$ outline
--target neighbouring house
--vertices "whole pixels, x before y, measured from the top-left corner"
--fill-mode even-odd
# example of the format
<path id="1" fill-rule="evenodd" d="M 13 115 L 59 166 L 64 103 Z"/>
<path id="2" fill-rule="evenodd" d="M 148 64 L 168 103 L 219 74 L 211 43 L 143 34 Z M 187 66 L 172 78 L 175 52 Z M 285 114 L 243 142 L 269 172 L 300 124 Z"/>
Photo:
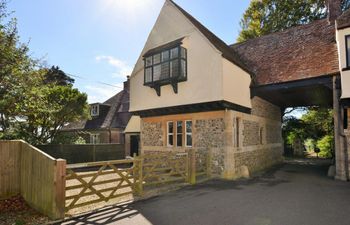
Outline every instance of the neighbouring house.
<path id="1" fill-rule="evenodd" d="M 348 179 L 348 153 L 346 146 L 342 145 L 342 114 L 345 104 L 339 104 L 340 96 L 340 80 L 343 89 L 341 98 L 343 102 L 350 98 L 350 87 L 346 73 L 349 71 L 350 21 L 349 10 L 341 15 L 340 4 L 341 0 L 328 1 L 328 18 L 292 28 L 234 45 L 227 45 L 187 12 L 171 0 L 166 0 L 158 18 L 147 40 L 130 78 L 130 111 L 135 115 L 140 116 L 140 152 L 144 154 L 155 154 L 160 151 L 184 151 L 194 148 L 199 155 L 212 151 L 211 164 L 212 171 L 216 176 L 229 179 L 240 177 L 240 171 L 247 169 L 252 172 L 267 168 L 282 161 L 283 143 L 281 132 L 281 113 L 286 107 L 301 106 L 322 105 L 335 108 L 336 139 L 336 153 L 337 179 Z"/>
<path id="2" fill-rule="evenodd" d="M 127 125 L 131 115 L 129 111 L 129 87 L 130 87 L 129 83 L 130 81 L 128 76 L 128 80 L 124 82 L 123 90 L 118 93 L 106 101 L 102 103 L 98 103 L 90 104 L 91 119 L 68 124 L 68 125 L 62 128 L 61 132 L 73 132 L 78 134 L 85 139 L 86 143 L 96 144 L 103 143 L 117 143 L 124 144 L 125 140 L 124 130 Z"/>

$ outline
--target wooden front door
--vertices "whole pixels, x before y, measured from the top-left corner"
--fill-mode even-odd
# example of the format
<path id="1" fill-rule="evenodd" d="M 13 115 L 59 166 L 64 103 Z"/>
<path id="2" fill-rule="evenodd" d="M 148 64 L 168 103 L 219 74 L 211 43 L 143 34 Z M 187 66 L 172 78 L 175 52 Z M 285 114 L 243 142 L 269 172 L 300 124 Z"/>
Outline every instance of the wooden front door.
<path id="1" fill-rule="evenodd" d="M 134 154 L 139 155 L 139 144 L 140 136 L 138 135 L 131 135 L 130 138 L 130 155 L 133 156 Z"/>

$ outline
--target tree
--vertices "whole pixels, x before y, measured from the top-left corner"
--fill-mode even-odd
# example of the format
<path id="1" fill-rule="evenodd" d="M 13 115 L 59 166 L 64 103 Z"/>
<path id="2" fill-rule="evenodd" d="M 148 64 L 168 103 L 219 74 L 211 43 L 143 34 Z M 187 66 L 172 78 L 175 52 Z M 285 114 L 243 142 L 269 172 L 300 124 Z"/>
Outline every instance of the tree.
<path id="1" fill-rule="evenodd" d="M 70 77 L 57 66 L 53 66 L 49 69 L 45 69 L 44 82 L 47 84 L 52 83 L 56 83 L 54 84 L 64 86 L 73 85 L 74 81 L 74 79 Z"/>
<path id="2" fill-rule="evenodd" d="M 27 45 L 19 42 L 19 36 L 18 36 L 16 19 L 12 18 L 6 23 L 2 22 L 7 18 L 8 14 L 6 10 L 6 1 L 0 0 L 0 130 L 4 132 L 10 129 L 11 118 L 16 117 L 16 102 L 21 101 L 22 97 L 27 93 L 31 86 L 35 85 L 40 82 L 40 75 L 34 69 L 38 62 L 29 57 L 28 52 L 29 50 Z"/>
<path id="3" fill-rule="evenodd" d="M 30 93 L 19 103 L 19 108 L 24 109 L 25 110 L 18 115 L 21 118 L 25 118 L 25 121 L 17 121 L 18 132 L 20 133 L 23 138 L 34 144 L 44 144 L 53 141 L 61 128 L 68 122 L 75 122 L 89 117 L 88 111 L 89 107 L 87 103 L 87 96 L 71 86 L 61 86 L 53 84 L 48 85 L 43 85 L 32 88 Z"/>
<path id="4" fill-rule="evenodd" d="M 334 130 L 333 121 L 333 111 L 329 109 L 317 107 L 309 107 L 306 113 L 299 119 L 292 116 L 284 118 L 284 122 L 282 128 L 283 133 L 283 137 L 285 141 L 288 145 L 291 145 L 298 139 L 304 142 L 304 145 L 308 151 L 314 151 L 316 147 L 320 149 L 320 157 L 331 157 L 333 154 L 333 134 Z"/>
<path id="5" fill-rule="evenodd" d="M 17 28 L 16 19 L 10 19 L 8 23 L 4 23 L 5 19 L 9 14 L 6 11 L 6 1 L 0 0 L 0 138 L 5 139 L 21 138 L 33 144 L 43 144 L 54 140 L 59 130 L 64 124 L 86 118 L 88 117 L 88 107 L 86 94 L 80 92 L 73 87 L 74 80 L 68 76 L 58 67 L 54 67 L 41 69 L 39 61 L 31 58 L 28 53 L 28 45 L 20 43 Z"/>
<path id="6" fill-rule="evenodd" d="M 326 0 L 295 0 L 291 1 L 281 0 L 252 0 L 247 10 L 246 10 L 240 23 L 241 27 L 241 31 L 237 41 L 240 42 L 278 31 L 282 31 L 290 27 L 303 24 L 307 24 L 318 19 L 325 18 L 327 14 L 326 5 Z M 342 9 L 345 10 L 350 7 L 350 0 L 343 0 L 342 5 Z"/>

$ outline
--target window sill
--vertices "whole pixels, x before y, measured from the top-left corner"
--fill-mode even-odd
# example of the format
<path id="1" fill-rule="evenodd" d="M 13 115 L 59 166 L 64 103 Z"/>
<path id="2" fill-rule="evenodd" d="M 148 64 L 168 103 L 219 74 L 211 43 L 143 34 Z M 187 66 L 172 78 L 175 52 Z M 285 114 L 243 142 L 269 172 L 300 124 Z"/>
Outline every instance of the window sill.
<path id="1" fill-rule="evenodd" d="M 343 73 L 345 71 L 350 71 L 350 67 L 347 67 L 342 69 Z"/>
<path id="2" fill-rule="evenodd" d="M 174 78 L 169 78 L 155 81 L 151 82 L 144 83 L 144 86 L 148 86 L 152 87 L 160 85 L 160 86 L 169 84 L 182 82 L 187 80 L 187 78 L 185 77 L 179 77 L 181 78 L 176 77 Z"/>
<path id="3" fill-rule="evenodd" d="M 175 77 L 173 78 L 160 80 L 146 83 L 144 83 L 144 86 L 148 86 L 151 88 L 155 89 L 158 96 L 162 95 L 161 94 L 161 86 L 169 85 L 169 84 L 173 87 L 174 93 L 178 94 L 178 83 L 182 82 L 187 81 L 187 77 Z"/>

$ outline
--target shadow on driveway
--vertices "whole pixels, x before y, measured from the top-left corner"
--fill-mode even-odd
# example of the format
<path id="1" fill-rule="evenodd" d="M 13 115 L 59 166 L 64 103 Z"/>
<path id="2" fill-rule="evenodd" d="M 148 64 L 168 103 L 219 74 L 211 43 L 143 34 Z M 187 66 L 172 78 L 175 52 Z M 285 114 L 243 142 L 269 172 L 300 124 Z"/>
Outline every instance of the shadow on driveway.
<path id="1" fill-rule="evenodd" d="M 164 195 L 133 203 L 116 206 L 108 207 L 93 213 L 67 220 L 64 224 L 74 225 L 79 224 L 135 224 L 139 225 L 148 224 L 198 224 L 202 225 L 211 224 L 256 225 L 329 225 L 348 225 L 348 215 L 350 215 L 350 186 L 348 182 L 334 181 L 326 176 L 328 166 L 327 163 L 314 163 L 310 161 L 294 161 L 289 160 L 283 165 L 272 169 L 267 172 L 248 180 L 229 181 L 219 180 L 212 180 L 201 184 L 185 187 L 177 191 L 171 192 Z"/>

